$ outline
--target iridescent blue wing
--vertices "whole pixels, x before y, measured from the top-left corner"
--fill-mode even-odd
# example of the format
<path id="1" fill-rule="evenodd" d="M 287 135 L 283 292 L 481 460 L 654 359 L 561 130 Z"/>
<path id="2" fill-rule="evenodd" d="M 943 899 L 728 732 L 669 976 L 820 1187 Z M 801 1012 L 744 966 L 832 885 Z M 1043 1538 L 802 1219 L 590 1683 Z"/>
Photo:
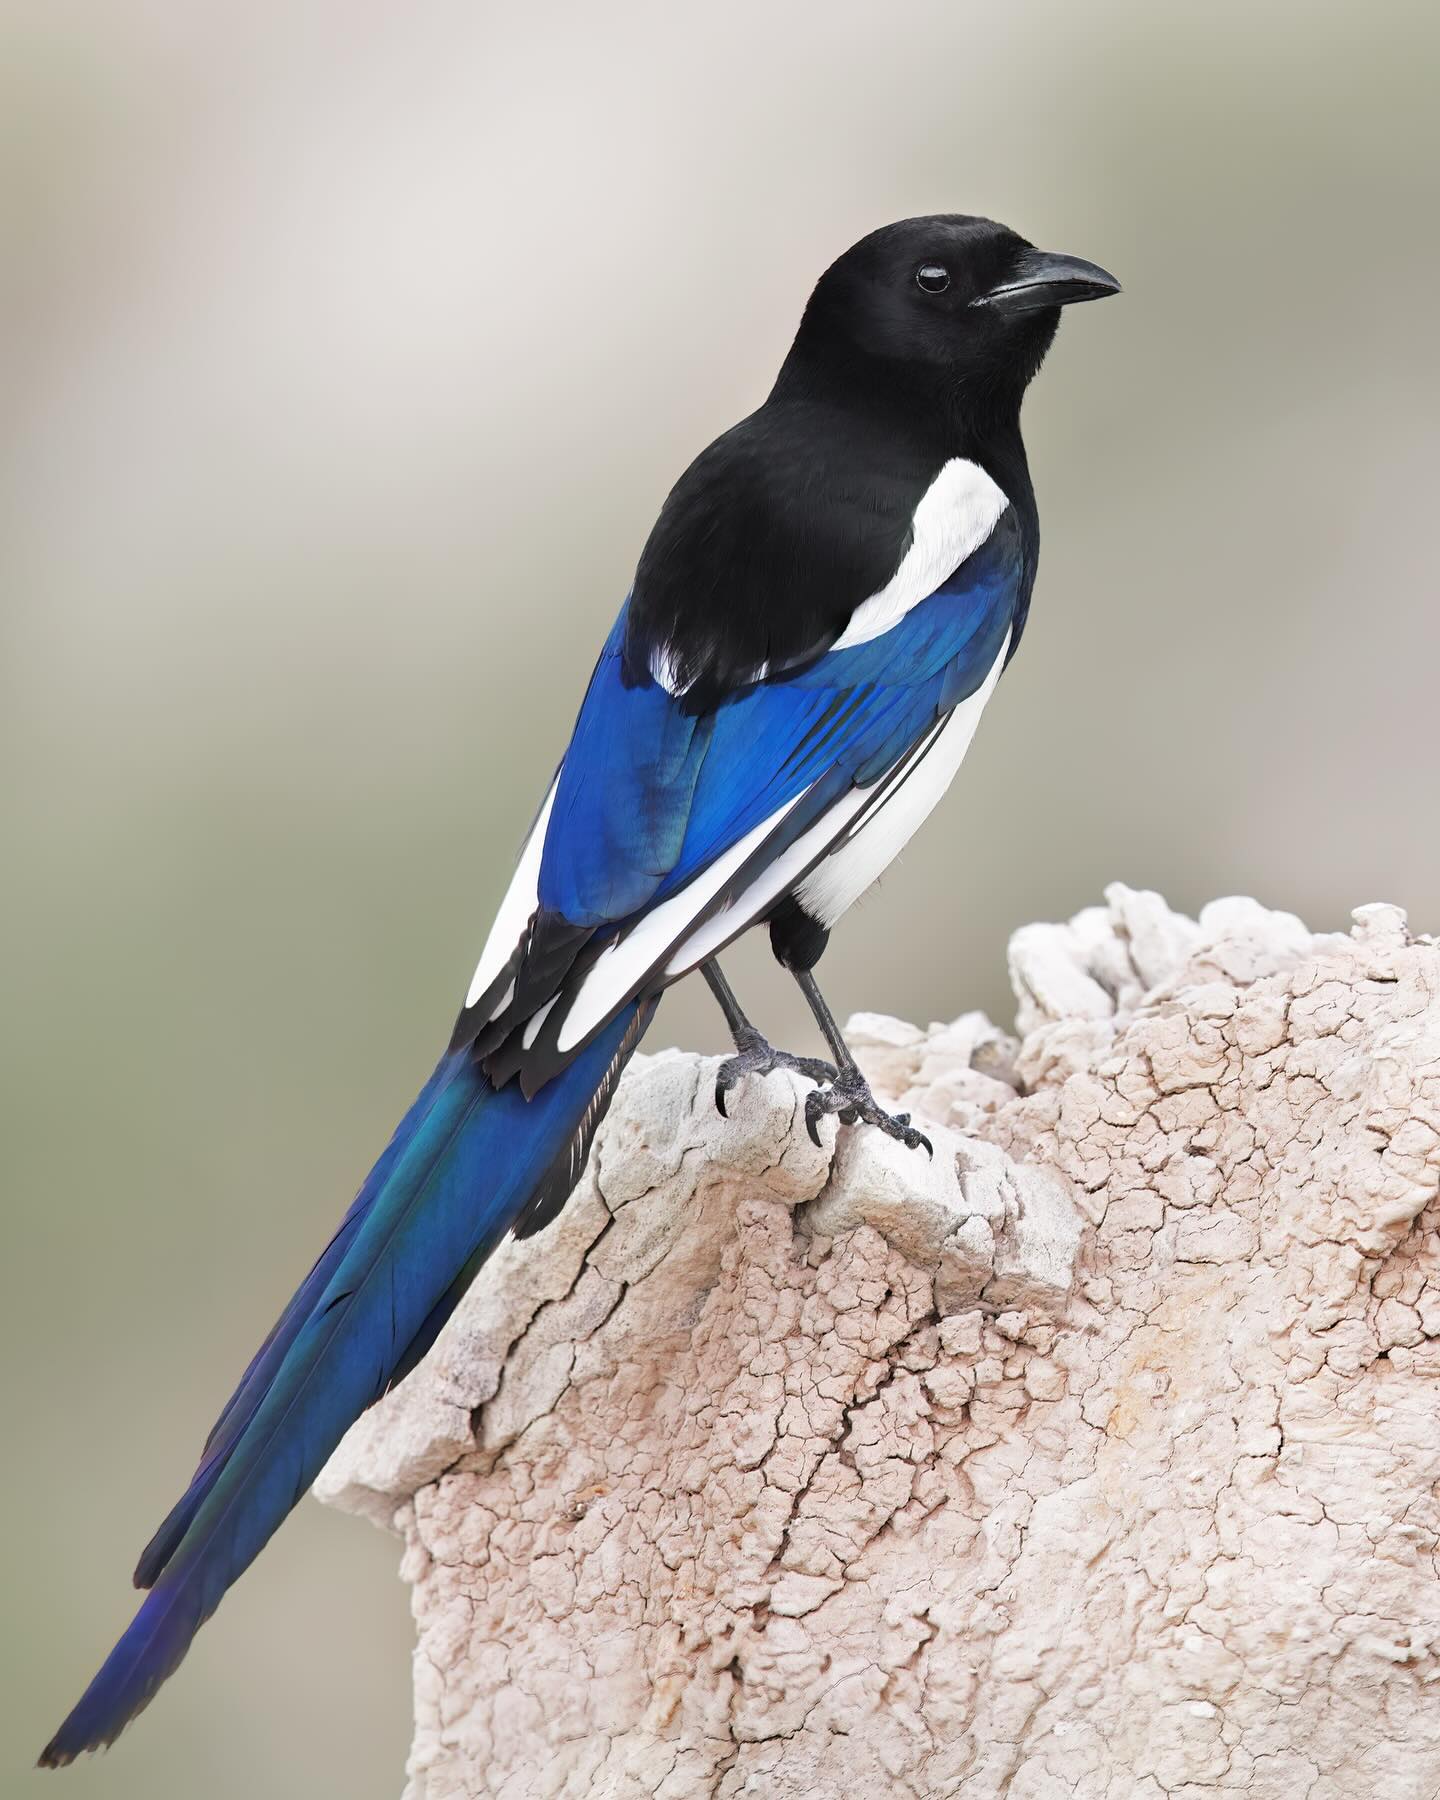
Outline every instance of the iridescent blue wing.
<path id="1" fill-rule="evenodd" d="M 771 910 L 893 788 L 948 715 L 982 689 L 1004 654 L 1022 585 L 1022 553 L 1013 513 L 1006 513 L 984 544 L 931 594 L 871 641 L 833 649 L 776 678 L 748 682 L 705 713 L 694 714 L 651 673 L 627 663 L 625 610 L 614 627 L 591 680 L 566 756 L 528 842 L 457 1026 L 456 1042 L 475 1042 L 497 1081 L 518 1073 L 530 1093 L 565 1065 L 630 997 L 660 988 Z"/>

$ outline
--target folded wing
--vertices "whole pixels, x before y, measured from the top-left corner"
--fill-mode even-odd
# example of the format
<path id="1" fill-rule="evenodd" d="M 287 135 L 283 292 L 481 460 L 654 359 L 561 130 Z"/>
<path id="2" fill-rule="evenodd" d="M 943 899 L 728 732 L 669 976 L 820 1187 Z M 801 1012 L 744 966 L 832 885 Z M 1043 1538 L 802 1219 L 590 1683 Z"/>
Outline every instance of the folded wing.
<path id="1" fill-rule="evenodd" d="M 653 993 L 763 917 L 913 782 L 961 704 L 988 691 L 1003 659 L 1022 582 L 1022 553 L 1014 514 L 1006 512 L 984 543 L 930 594 L 877 636 L 831 648 L 776 678 L 751 681 L 695 715 L 627 650 L 627 615 L 623 609 L 594 673 L 566 757 L 534 827 L 456 1028 L 455 1044 L 474 1043 L 495 1083 L 518 1077 L 529 1094 L 558 1072 L 636 995 Z"/>

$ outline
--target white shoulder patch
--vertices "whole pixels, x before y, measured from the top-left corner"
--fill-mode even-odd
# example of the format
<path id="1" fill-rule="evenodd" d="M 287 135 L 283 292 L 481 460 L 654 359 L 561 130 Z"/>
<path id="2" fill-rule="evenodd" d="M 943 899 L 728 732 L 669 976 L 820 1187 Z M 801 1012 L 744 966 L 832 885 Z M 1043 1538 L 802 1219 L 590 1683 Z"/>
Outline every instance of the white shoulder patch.
<path id="1" fill-rule="evenodd" d="M 845 631 L 831 648 L 838 650 L 869 642 L 894 626 L 908 611 L 932 594 L 986 539 L 1009 504 L 1007 495 L 982 468 L 964 458 L 953 458 L 946 462 L 919 502 L 913 517 L 911 543 L 889 583 L 857 607 Z"/>
<path id="2" fill-rule="evenodd" d="M 873 640 L 895 625 L 909 610 L 933 593 L 987 538 L 1010 502 L 1005 493 L 979 465 L 959 457 L 947 460 L 921 499 L 912 518 L 910 544 L 893 576 L 882 589 L 862 602 L 832 649 L 844 649 Z M 664 643 L 651 650 L 649 672 L 659 686 L 676 698 L 690 685 L 681 678 L 672 647 Z M 764 680 L 769 665 L 762 663 L 748 678 L 754 681 Z"/>

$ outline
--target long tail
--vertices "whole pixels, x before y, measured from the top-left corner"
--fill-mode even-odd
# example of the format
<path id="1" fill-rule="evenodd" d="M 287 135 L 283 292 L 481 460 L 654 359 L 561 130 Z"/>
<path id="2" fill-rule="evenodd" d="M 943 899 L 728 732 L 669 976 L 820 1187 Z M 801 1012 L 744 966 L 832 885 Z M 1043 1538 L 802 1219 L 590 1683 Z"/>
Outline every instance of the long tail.
<path id="1" fill-rule="evenodd" d="M 135 1584 L 152 1588 L 133 1621 L 39 1760 L 52 1768 L 112 1742 L 181 1663 L 197 1631 L 311 1484 L 352 1421 L 422 1358 L 474 1274 L 510 1229 L 526 1234 L 555 1215 L 584 1165 L 591 1138 L 654 1007 L 633 1002 L 570 1066 L 527 1101 L 515 1083 L 496 1091 L 466 1049 L 446 1055 L 418 1097 L 330 1242 L 252 1362 L 209 1437 L 191 1485 L 140 1557 Z"/>

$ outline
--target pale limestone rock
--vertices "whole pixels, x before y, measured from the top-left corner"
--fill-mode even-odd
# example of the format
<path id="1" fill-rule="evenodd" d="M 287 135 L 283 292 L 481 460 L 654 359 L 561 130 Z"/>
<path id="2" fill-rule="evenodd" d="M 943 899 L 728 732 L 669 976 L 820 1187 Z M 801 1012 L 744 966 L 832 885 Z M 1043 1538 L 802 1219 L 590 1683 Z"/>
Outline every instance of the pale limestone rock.
<path id="1" fill-rule="evenodd" d="M 635 1061 L 579 1191 L 546 1234 L 496 1256 L 421 1369 L 355 1427 L 318 1484 L 324 1497 L 400 1530 L 419 1632 L 409 1800 L 472 1796 L 960 1797 L 964 1800 L 1434 1800 L 1440 1789 L 1440 951 L 1390 906 L 1358 908 L 1351 936 L 1320 936 L 1248 899 L 1214 902 L 1194 922 L 1119 884 L 1068 925 L 1025 927 L 1011 945 L 1022 1043 L 975 1014 L 926 1030 L 865 1014 L 852 1027 L 871 1079 L 926 1124 L 935 1158 L 825 1120 L 820 1150 L 805 1135 L 797 1082 L 749 1082 L 722 1121 L 712 1107 L 714 1064 L 674 1053 Z"/>

